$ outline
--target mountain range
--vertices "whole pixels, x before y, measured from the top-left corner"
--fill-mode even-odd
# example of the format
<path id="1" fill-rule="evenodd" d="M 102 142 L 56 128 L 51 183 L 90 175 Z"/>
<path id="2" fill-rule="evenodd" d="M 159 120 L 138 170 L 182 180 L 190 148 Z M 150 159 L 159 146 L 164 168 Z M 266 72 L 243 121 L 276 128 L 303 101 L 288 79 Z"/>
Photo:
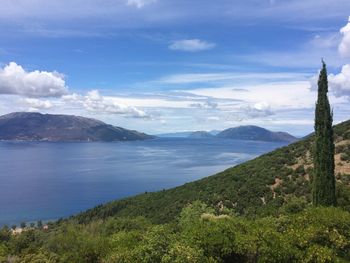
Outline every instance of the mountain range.
<path id="1" fill-rule="evenodd" d="M 148 135 L 140 132 L 110 125 L 95 119 L 69 115 L 61 115 L 43 114 L 35 112 L 16 112 L 0 116 L 0 140 L 44 141 L 117 141 L 140 140 L 155 138 L 155 136 Z M 210 139 L 213 138 L 223 138 L 241 140 L 266 141 L 277 142 L 294 142 L 299 139 L 285 132 L 275 132 L 256 126 L 240 126 L 238 127 L 230 128 L 220 132 L 216 130 L 210 131 L 180 132 L 156 135 L 162 137 L 193 138 L 191 139 L 202 138 Z"/>
<path id="2" fill-rule="evenodd" d="M 147 134 L 110 125 L 95 119 L 69 115 L 60 115 L 44 114 L 33 112 L 16 112 L 0 116 L 0 140 L 11 140 L 34 141 L 117 141 L 140 140 L 155 138 Z"/>
<path id="3" fill-rule="evenodd" d="M 233 128 L 230 128 L 223 131 L 218 134 L 217 137 L 223 138 L 227 138 L 239 140 L 246 140 L 263 141 L 286 142 L 294 142 L 298 140 L 299 139 L 295 137 L 288 133 L 284 132 L 275 132 L 256 126 L 250 125 L 248 126 L 241 126 Z"/>
<path id="4" fill-rule="evenodd" d="M 197 131 L 190 133 L 186 133 L 186 137 L 191 138 L 215 138 L 213 137 L 222 138 L 240 140 L 262 141 L 277 142 L 287 142 L 289 143 L 297 141 L 299 139 L 286 132 L 274 132 L 258 126 L 248 125 L 250 126 L 240 126 L 224 130 L 215 134 L 213 132 L 201 131 Z"/>

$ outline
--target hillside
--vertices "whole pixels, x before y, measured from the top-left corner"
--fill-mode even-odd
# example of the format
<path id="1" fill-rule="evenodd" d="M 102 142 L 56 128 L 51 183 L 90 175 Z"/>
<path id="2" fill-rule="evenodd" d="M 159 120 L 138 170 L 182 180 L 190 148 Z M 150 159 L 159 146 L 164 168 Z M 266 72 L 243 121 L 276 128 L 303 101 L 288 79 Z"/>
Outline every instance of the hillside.
<path id="1" fill-rule="evenodd" d="M 94 119 L 68 115 L 56 115 L 27 112 L 18 112 L 0 116 L 0 140 L 14 140 L 37 141 L 114 141 L 137 140 L 149 139 L 153 137 L 143 133 L 109 125 L 103 122 Z"/>
<path id="2" fill-rule="evenodd" d="M 221 132 L 216 137 L 233 139 L 240 140 L 251 140 L 263 141 L 286 142 L 293 142 L 297 141 L 297 138 L 285 132 L 273 132 L 263 128 L 257 126 L 251 126 L 253 125 L 248 126 L 241 126 L 227 129 Z"/>
<path id="3" fill-rule="evenodd" d="M 197 131 L 192 133 L 187 137 L 190 138 L 211 138 L 215 136 L 210 133 L 211 132 L 202 131 Z"/>
<path id="4" fill-rule="evenodd" d="M 229 169 L 218 174 L 175 188 L 152 193 L 147 193 L 102 205 L 73 217 L 79 222 L 88 222 L 92 220 L 106 218 L 110 216 L 144 216 L 157 223 L 169 222 L 176 217 L 184 206 L 196 200 L 200 200 L 220 210 L 227 208 L 233 209 L 237 214 L 249 216 L 275 214 L 282 205 L 295 197 L 300 197 L 309 203 L 311 199 L 311 183 L 312 168 L 311 153 L 313 136 L 259 157 L 253 160 Z M 335 154 L 338 191 L 338 202 L 340 207 L 350 211 L 350 120 L 335 126 L 336 156 Z"/>

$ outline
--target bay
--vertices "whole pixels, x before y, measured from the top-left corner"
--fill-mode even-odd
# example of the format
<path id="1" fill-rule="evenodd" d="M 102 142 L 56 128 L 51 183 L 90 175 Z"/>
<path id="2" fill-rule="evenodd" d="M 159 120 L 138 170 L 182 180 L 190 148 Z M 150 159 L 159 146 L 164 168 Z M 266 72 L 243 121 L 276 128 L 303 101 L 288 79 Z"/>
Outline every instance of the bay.
<path id="1" fill-rule="evenodd" d="M 0 142 L 0 225 L 9 224 L 18 224 L 23 221 L 28 222 L 39 220 L 52 220 L 74 214 L 102 203 L 148 191 L 155 191 L 173 187 L 211 175 L 282 146 L 282 143 L 250 141 L 241 141 L 226 139 L 159 138 L 152 140 L 142 141 L 103 143 L 99 142 L 81 143 L 20 142 Z"/>

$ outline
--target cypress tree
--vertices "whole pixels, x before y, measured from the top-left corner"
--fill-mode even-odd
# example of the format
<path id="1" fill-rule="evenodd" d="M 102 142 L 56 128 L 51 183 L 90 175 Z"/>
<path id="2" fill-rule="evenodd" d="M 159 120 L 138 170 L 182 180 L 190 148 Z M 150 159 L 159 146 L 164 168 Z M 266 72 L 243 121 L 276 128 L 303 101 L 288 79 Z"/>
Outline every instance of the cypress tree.
<path id="1" fill-rule="evenodd" d="M 322 59 L 322 69 L 319 76 L 318 85 L 318 96 L 315 113 L 315 134 L 314 157 L 313 193 L 313 204 L 316 206 L 336 206 L 335 182 L 334 167 L 335 169 L 334 158 L 334 148 L 333 129 L 332 125 L 333 119 L 333 113 L 331 110 L 328 98 L 328 85 L 326 65 Z"/>

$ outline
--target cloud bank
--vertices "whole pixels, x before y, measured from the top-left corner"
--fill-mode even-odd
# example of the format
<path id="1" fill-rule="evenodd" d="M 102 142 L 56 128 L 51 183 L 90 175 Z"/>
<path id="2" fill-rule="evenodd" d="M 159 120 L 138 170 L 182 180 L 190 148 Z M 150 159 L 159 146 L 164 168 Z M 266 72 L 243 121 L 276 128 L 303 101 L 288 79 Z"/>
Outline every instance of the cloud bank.
<path id="1" fill-rule="evenodd" d="M 342 39 L 339 46 L 339 49 L 338 49 L 340 53 L 343 57 L 350 57 L 350 18 L 349 16 L 349 21 L 347 25 L 342 28 L 341 28 L 340 32 L 342 35 Z"/>
<path id="2" fill-rule="evenodd" d="M 74 94 L 63 96 L 63 100 L 67 102 L 74 103 L 83 106 L 86 110 L 97 113 L 112 114 L 124 115 L 128 117 L 139 118 L 149 118 L 150 116 L 145 112 L 133 106 L 128 106 L 124 104 L 120 103 L 113 97 L 108 97 L 100 95 L 99 90 L 93 90 L 88 92 L 85 96 L 82 96 L 74 93 Z"/>
<path id="3" fill-rule="evenodd" d="M 253 105 L 244 106 L 240 109 L 247 119 L 256 118 L 261 118 L 273 115 L 275 114 L 271 108 L 271 106 L 266 102 L 258 102 Z"/>
<path id="4" fill-rule="evenodd" d="M 204 102 L 200 102 L 192 103 L 188 106 L 195 108 L 202 109 L 215 109 L 219 106 L 218 103 L 208 100 Z"/>
<path id="5" fill-rule="evenodd" d="M 29 107 L 28 111 L 35 111 L 51 109 L 54 106 L 52 102 L 48 100 L 41 100 L 34 98 L 24 98 L 20 100 L 24 105 Z"/>
<path id="6" fill-rule="evenodd" d="M 331 90 L 335 95 L 339 97 L 344 96 L 350 96 L 350 64 L 347 64 L 342 67 L 340 74 L 330 74 L 328 77 L 329 85 Z"/>
<path id="7" fill-rule="evenodd" d="M 13 94 L 26 96 L 31 97 L 58 97 L 63 95 L 67 93 L 68 89 L 65 83 L 64 76 L 57 72 L 38 71 L 38 70 L 33 71 L 29 72 L 24 69 L 13 61 L 0 70 L 0 94 Z"/>

